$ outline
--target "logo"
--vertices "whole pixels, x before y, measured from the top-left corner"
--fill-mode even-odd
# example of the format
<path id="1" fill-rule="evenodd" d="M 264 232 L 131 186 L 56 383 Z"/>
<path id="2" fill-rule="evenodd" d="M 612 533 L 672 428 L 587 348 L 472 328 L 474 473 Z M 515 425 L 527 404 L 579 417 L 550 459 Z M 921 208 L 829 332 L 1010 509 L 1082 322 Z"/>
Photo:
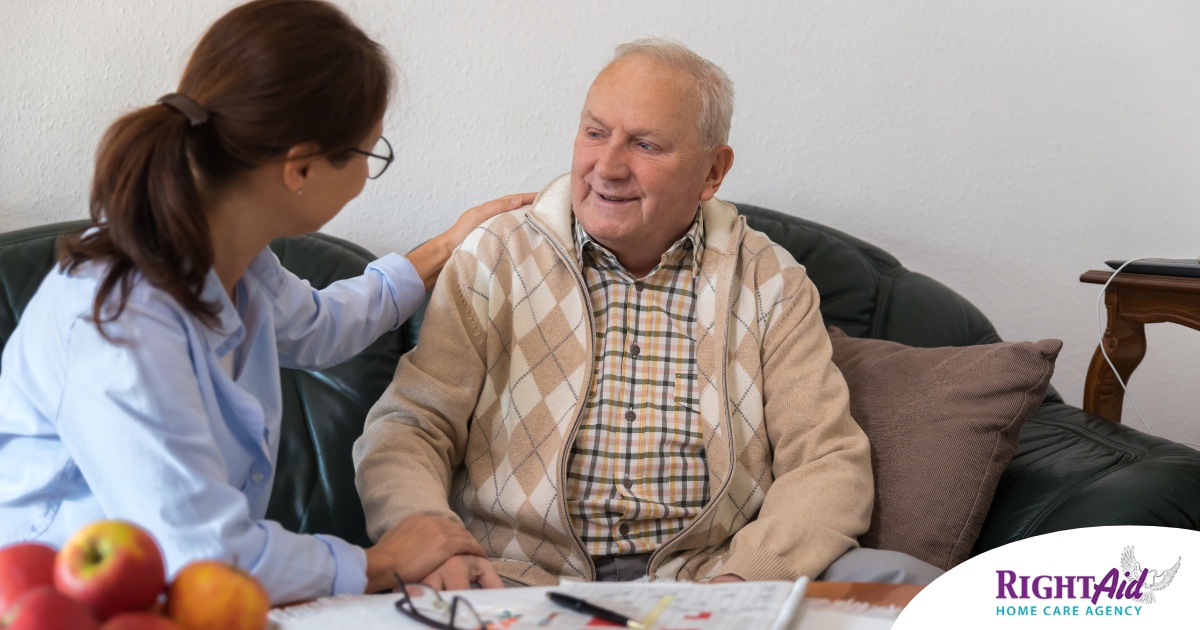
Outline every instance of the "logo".
<path id="1" fill-rule="evenodd" d="M 1155 592 L 1163 590 L 1170 585 L 1180 567 L 1181 557 L 1177 559 L 1173 567 L 1162 572 L 1143 569 L 1134 555 L 1134 546 L 1127 546 L 1121 556 L 1121 568 L 1126 575 L 1137 575 L 1141 576 L 1139 581 L 1142 587 L 1140 596 L 1135 600 L 1140 603 L 1149 604 L 1155 602 Z M 1147 585 L 1146 580 L 1148 573 L 1153 575 Z"/>
<path id="2" fill-rule="evenodd" d="M 1044 616 L 1077 616 L 1081 614 L 1079 605 L 1069 600 L 1087 600 L 1091 605 L 1085 605 L 1082 614 L 1086 616 L 1141 616 L 1142 606 L 1128 603 L 1149 604 L 1155 603 L 1155 593 L 1160 592 L 1170 585 L 1180 568 L 1181 556 L 1170 569 L 1161 571 L 1144 568 L 1136 558 L 1133 546 L 1126 546 L 1120 557 L 1120 564 L 1101 576 L 1091 575 L 1020 575 L 1010 570 L 997 570 L 997 600 L 1054 600 L 1055 605 L 1035 606 L 996 606 L 996 616 L 1038 616 L 1039 609 Z"/>

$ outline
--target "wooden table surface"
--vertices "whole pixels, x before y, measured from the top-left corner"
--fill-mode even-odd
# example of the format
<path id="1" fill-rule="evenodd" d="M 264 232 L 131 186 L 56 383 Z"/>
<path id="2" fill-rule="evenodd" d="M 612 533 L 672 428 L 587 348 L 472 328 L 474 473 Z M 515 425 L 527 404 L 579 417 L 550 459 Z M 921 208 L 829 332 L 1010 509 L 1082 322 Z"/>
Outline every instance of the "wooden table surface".
<path id="1" fill-rule="evenodd" d="M 876 583 L 835 582 L 814 581 L 807 586 L 806 596 L 815 599 L 840 600 L 853 600 L 876 606 L 891 606 L 904 607 L 922 590 L 923 586 L 916 585 Z"/>

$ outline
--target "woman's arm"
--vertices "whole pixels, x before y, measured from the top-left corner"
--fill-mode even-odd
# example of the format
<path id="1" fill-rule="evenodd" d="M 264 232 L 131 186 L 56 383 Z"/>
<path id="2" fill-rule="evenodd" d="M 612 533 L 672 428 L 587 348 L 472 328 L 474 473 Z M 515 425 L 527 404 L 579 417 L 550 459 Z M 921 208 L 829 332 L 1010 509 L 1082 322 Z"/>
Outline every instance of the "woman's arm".
<path id="1" fill-rule="evenodd" d="M 270 271 L 256 260 L 249 269 L 262 274 L 274 294 L 275 330 L 281 366 L 292 368 L 320 370 L 340 363 L 356 355 L 387 331 L 397 328 L 422 304 L 427 290 L 433 285 L 453 250 L 482 222 L 502 212 L 518 208 L 533 201 L 534 192 L 505 197 L 483 204 L 465 212 L 450 229 L 416 249 L 406 257 L 390 254 L 371 263 L 363 275 L 336 282 L 319 291 L 286 270 L 272 257 L 269 264 L 276 268 Z"/>

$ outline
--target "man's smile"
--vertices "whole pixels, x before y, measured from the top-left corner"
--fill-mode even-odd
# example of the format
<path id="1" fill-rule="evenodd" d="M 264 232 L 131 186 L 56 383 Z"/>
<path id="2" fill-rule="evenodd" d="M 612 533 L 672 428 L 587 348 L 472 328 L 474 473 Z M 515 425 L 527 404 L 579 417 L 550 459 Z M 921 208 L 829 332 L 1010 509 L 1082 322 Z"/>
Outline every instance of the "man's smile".
<path id="1" fill-rule="evenodd" d="M 606 195 L 593 190 L 596 195 L 603 200 L 612 203 L 623 203 L 636 200 L 636 197 L 626 197 L 610 195 Z"/>

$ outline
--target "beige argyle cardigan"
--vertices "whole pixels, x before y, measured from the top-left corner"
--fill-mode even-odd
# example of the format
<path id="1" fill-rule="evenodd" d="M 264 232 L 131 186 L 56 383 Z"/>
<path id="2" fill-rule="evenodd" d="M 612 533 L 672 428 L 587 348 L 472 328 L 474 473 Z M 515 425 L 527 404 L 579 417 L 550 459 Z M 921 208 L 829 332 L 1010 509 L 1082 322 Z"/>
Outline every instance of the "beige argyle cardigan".
<path id="1" fill-rule="evenodd" d="M 421 327 L 419 345 L 401 359 L 393 383 L 369 413 L 363 435 L 354 445 L 356 480 L 372 539 L 411 513 L 430 511 L 458 517 L 481 543 L 501 576 L 525 584 L 553 584 L 558 576 L 594 580 L 594 566 L 569 522 L 563 493 L 572 445 L 593 376 L 593 323 L 588 295 L 575 255 L 568 176 L 560 177 L 541 193 L 533 207 L 497 216 L 473 232 L 446 264 Z M 782 248 L 748 227 L 733 206 L 715 199 L 702 204 L 707 242 L 696 281 L 697 385 L 711 489 L 710 502 L 690 526 L 651 555 L 649 570 L 653 578 L 698 579 L 732 572 L 754 581 L 814 576 L 852 546 L 869 525 L 873 491 L 867 438 L 849 415 L 847 384 L 831 362 L 831 346 L 818 309 L 818 294 L 802 267 Z"/>

